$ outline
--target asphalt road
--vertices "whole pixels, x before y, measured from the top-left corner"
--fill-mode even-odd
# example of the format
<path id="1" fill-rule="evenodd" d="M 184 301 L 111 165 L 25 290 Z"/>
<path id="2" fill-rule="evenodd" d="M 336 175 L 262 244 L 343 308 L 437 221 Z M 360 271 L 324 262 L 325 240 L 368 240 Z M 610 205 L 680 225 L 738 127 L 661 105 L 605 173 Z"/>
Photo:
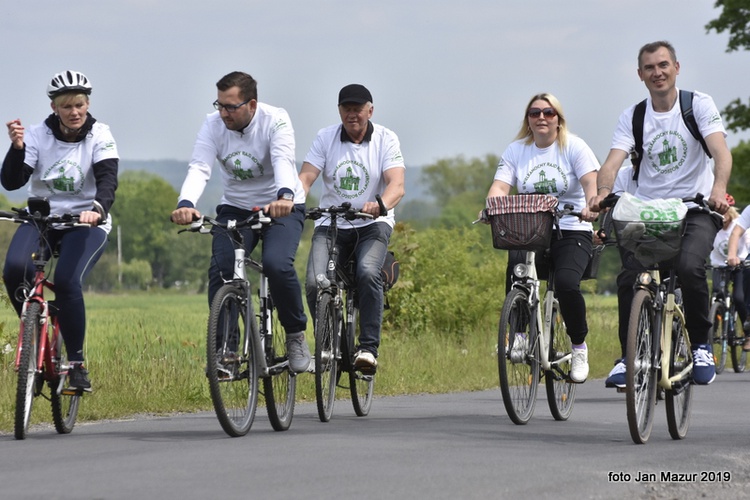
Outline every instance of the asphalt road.
<path id="1" fill-rule="evenodd" d="M 243 438 L 228 438 L 212 413 L 191 414 L 78 424 L 71 435 L 58 436 L 51 426 L 34 427 L 25 441 L 15 441 L 11 435 L 0 435 L 0 499 L 195 499 L 326 498 L 387 499 L 582 498 L 750 498 L 750 373 L 736 374 L 729 371 L 709 387 L 695 387 L 691 427 L 686 439 L 674 442 L 668 435 L 663 401 L 659 406 L 650 441 L 645 445 L 632 444 L 626 422 L 624 395 L 605 388 L 602 380 L 591 380 L 579 387 L 574 413 L 568 422 L 555 422 L 550 415 L 542 388 L 534 417 L 527 426 L 516 426 L 506 416 L 499 390 L 465 393 L 376 398 L 369 417 L 355 417 L 349 399 L 338 400 L 331 422 L 319 423 L 314 403 L 298 404 L 290 431 L 273 432 L 263 409 L 259 409 L 251 432 Z M 46 412 L 44 403 L 34 409 Z M 662 473 L 677 474 L 664 479 Z"/>

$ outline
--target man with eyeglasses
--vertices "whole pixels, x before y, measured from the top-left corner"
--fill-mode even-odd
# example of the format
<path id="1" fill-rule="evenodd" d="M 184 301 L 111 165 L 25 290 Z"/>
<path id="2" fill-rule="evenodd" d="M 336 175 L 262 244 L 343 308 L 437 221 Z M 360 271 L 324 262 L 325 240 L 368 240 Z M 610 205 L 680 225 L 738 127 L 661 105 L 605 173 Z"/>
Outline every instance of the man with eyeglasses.
<path id="1" fill-rule="evenodd" d="M 638 151 L 634 162 L 636 185 L 634 195 L 643 200 L 693 197 L 698 193 L 705 194 L 720 214 L 727 212 L 726 190 L 732 167 L 732 157 L 725 140 L 726 132 L 713 99 L 707 94 L 695 92 L 692 101 L 692 110 L 701 135 L 714 161 L 712 165 L 699 140 L 693 136 L 683 117 L 676 80 L 680 67 L 674 48 L 668 41 L 657 41 L 645 45 L 639 50 L 637 74 L 650 93 L 645 103 L 645 113 L 641 120 L 642 152 Z M 718 218 L 699 211 L 689 210 L 685 220 L 686 225 L 676 266 L 683 292 L 684 308 L 693 356 L 693 382 L 702 385 L 712 383 L 716 373 L 709 335 L 712 323 L 709 317 L 709 295 L 705 265 L 721 223 Z M 598 175 L 596 196 L 589 199 L 590 210 L 598 210 L 599 203 L 612 191 L 619 169 L 629 154 L 637 148 L 635 113 L 637 105 L 632 105 L 621 114 L 609 153 Z M 617 361 L 605 383 L 606 387 L 625 387 L 625 345 L 627 338 L 627 325 L 634 293 L 633 285 L 637 271 L 624 269 L 618 277 L 618 303 L 620 327 L 619 333 L 623 358 Z"/>
<path id="2" fill-rule="evenodd" d="M 211 175 L 213 165 L 217 161 L 223 186 L 223 195 L 217 209 L 217 219 L 221 221 L 246 219 L 254 207 L 260 207 L 278 222 L 263 229 L 262 263 L 269 280 L 272 298 L 278 309 L 280 321 L 286 332 L 286 345 L 291 370 L 297 373 L 306 371 L 310 364 L 310 352 L 304 337 L 307 321 L 304 311 L 300 284 L 293 264 L 304 224 L 305 196 L 296 168 L 294 131 L 288 114 L 284 109 L 258 102 L 256 80 L 244 72 L 231 72 L 217 82 L 218 98 L 213 104 L 216 111 L 207 116 L 197 136 L 187 174 L 180 193 L 178 205 L 170 217 L 175 224 L 187 225 L 201 216 L 195 207 Z M 225 235 L 213 234 L 208 293 L 209 307 L 224 278 L 232 277 L 234 258 L 233 243 Z M 258 243 L 258 237 L 249 227 L 244 234 L 247 250 L 252 251 Z"/>

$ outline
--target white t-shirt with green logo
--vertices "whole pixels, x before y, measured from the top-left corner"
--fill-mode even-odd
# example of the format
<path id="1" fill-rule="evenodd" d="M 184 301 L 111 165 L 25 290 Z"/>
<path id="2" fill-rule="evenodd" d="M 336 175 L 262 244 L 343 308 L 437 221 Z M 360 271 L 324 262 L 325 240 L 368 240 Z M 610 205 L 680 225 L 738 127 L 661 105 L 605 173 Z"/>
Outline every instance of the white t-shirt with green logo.
<path id="1" fill-rule="evenodd" d="M 196 205 L 211 175 L 214 162 L 218 162 L 223 188 L 223 195 L 220 203 L 243 209 L 250 210 L 257 206 L 261 207 L 278 199 L 278 192 L 282 187 L 294 191 L 294 203 L 305 203 L 304 190 L 298 176 L 295 160 L 295 144 L 294 131 L 288 113 L 283 109 L 258 102 L 255 115 L 248 126 L 242 131 L 228 130 L 217 111 L 207 115 L 196 139 L 186 178 L 182 185 L 179 200 L 187 200 Z"/>
<path id="2" fill-rule="evenodd" d="M 108 126 L 98 121 L 93 124 L 91 130 L 84 140 L 79 142 L 66 142 L 57 140 L 44 123 L 33 125 L 25 132 L 24 141 L 26 146 L 24 163 L 34 169 L 28 188 L 29 196 L 49 198 L 51 213 L 61 215 L 66 213 L 79 214 L 83 211 L 93 209 L 97 188 L 93 169 L 93 165 L 102 160 L 119 158 L 116 144 Z M 109 233 L 111 219 L 108 218 L 107 224 L 98 226 Z"/>
<path id="3" fill-rule="evenodd" d="M 497 168 L 494 179 L 516 187 L 519 193 L 538 193 L 551 195 L 558 198 L 560 209 L 566 204 L 572 204 L 575 211 L 581 211 L 587 204 L 584 191 L 579 179 L 588 173 L 599 170 L 600 166 L 596 157 L 588 145 L 579 137 L 569 134 L 566 147 L 561 150 L 557 141 L 547 148 L 540 148 L 533 144 L 525 144 L 524 140 L 517 140 L 510 144 L 503 154 Z M 592 231 L 592 223 L 582 222 L 576 217 L 563 217 L 560 222 L 561 229 Z"/>
<path id="4" fill-rule="evenodd" d="M 341 123 L 320 130 L 304 160 L 322 172 L 323 192 L 319 206 L 337 206 L 344 202 L 350 202 L 354 208 L 362 208 L 367 201 L 374 202 L 376 194 L 382 194 L 386 186 L 383 172 L 392 168 L 405 168 L 398 138 L 394 132 L 380 125 L 373 124 L 373 132 L 370 140 L 359 144 L 341 140 Z M 376 221 L 387 222 L 392 228 L 395 222 L 395 214 L 392 208 L 387 215 L 373 220 L 356 220 L 351 222 L 355 226 L 364 226 Z M 329 224 L 328 218 L 321 218 L 316 221 L 316 226 Z"/>
<path id="5" fill-rule="evenodd" d="M 710 194 L 714 180 L 712 162 L 705 154 L 700 143 L 691 134 L 684 123 L 678 98 L 670 111 L 662 113 L 654 112 L 650 96 L 647 100 L 643 129 L 643 153 L 635 196 L 644 200 L 663 198 L 687 198 L 702 192 L 706 197 Z M 703 137 L 719 131 L 726 135 L 721 117 L 712 98 L 706 94 L 695 91 L 693 102 L 693 112 L 700 131 Z M 613 138 L 611 148 L 630 152 L 635 146 L 632 123 L 635 104 L 621 114 Z"/>

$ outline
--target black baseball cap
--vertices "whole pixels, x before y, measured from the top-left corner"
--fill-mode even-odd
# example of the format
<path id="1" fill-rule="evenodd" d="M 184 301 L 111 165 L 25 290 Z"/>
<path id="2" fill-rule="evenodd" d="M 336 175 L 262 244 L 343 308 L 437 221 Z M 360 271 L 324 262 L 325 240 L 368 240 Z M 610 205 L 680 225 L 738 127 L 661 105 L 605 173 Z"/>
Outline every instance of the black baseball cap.
<path id="1" fill-rule="evenodd" d="M 338 105 L 341 105 L 347 103 L 351 103 L 364 104 L 368 102 L 373 102 L 372 96 L 368 89 L 362 85 L 358 84 L 351 84 L 342 88 L 339 93 Z"/>

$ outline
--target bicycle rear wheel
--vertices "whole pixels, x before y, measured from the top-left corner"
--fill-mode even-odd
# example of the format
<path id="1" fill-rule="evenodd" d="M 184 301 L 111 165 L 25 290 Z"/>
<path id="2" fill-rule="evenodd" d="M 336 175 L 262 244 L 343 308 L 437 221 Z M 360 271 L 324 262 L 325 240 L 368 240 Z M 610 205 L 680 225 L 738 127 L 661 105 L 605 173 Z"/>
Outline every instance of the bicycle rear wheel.
<path id="1" fill-rule="evenodd" d="M 536 320 L 530 308 L 526 294 L 518 289 L 512 289 L 507 295 L 502 309 L 498 337 L 498 367 L 500 384 L 504 405 L 509 416 L 515 424 L 522 425 L 529 421 L 534 411 L 540 373 L 539 365 L 538 344 L 532 333 L 531 322 Z"/>
<path id="2" fill-rule="evenodd" d="M 712 321 L 712 327 L 710 333 L 710 338 L 712 339 L 716 374 L 722 373 L 726 365 L 728 347 L 727 326 L 724 321 L 725 306 L 722 302 L 714 301 L 711 306 L 709 318 L 710 317 Z"/>
<path id="3" fill-rule="evenodd" d="M 333 296 L 329 293 L 323 293 L 319 296 L 316 308 L 315 339 L 315 380 L 316 400 L 319 419 L 323 422 L 328 422 L 332 415 L 334 407 L 338 368 L 337 349 L 340 340 L 341 322 L 336 310 Z"/>
<path id="4" fill-rule="evenodd" d="M 255 320 L 251 307 L 249 319 L 246 315 L 247 298 L 242 288 L 235 285 L 229 284 L 221 287 L 213 299 L 208 321 L 207 344 L 207 362 L 206 373 L 213 405 L 218 419 L 225 432 L 232 437 L 244 436 L 250 429 L 254 419 L 258 396 L 258 376 L 255 343 L 247 336 L 252 327 L 246 322 Z"/>
<path id="5" fill-rule="evenodd" d="M 268 376 L 263 379 L 265 397 L 268 416 L 274 431 L 285 431 L 290 427 L 294 413 L 296 390 L 296 377 L 289 368 L 286 347 L 286 334 L 278 318 L 277 312 L 269 295 L 267 299 L 267 308 L 266 312 L 270 317 L 271 332 L 270 337 L 266 337 L 265 348 L 265 354 L 269 372 Z"/>
<path id="6" fill-rule="evenodd" d="M 68 361 L 62 338 L 59 332 L 59 328 L 56 321 L 53 320 L 48 323 L 48 328 L 54 328 L 52 337 L 57 360 L 55 360 L 57 376 L 51 379 L 49 383 L 51 394 L 50 398 L 52 411 L 53 421 L 57 432 L 61 434 L 68 434 L 73 430 L 76 420 L 83 391 L 79 390 L 72 392 L 65 391 L 68 371 Z"/>
<path id="7" fill-rule="evenodd" d="M 15 438 L 19 440 L 25 439 L 27 435 L 36 387 L 39 374 L 37 374 L 38 354 L 38 346 L 41 323 L 41 305 L 35 302 L 30 302 L 27 307 L 25 318 L 23 322 L 23 332 L 20 345 L 21 353 L 18 374 L 14 429 Z"/>
<path id="8" fill-rule="evenodd" d="M 652 294 L 645 290 L 639 290 L 634 294 L 629 322 L 626 352 L 626 398 L 627 416 L 631 437 L 636 444 L 643 444 L 647 442 L 653 426 L 657 384 L 654 357 L 658 340 L 656 334 L 659 330 Z"/>
<path id="9" fill-rule="evenodd" d="M 737 325 L 741 323 L 736 311 L 731 311 L 734 317 L 732 322 L 733 328 L 729 328 L 729 325 L 726 325 L 727 334 L 726 336 L 728 344 L 730 348 L 731 357 L 733 368 L 735 373 L 739 373 L 744 372 L 746 367 L 747 353 L 743 350 L 744 338 L 737 335 Z"/>
<path id="10" fill-rule="evenodd" d="M 567 420 L 572 412 L 575 400 L 576 384 L 571 381 L 569 376 L 571 364 L 572 343 L 567 333 L 567 329 L 559 309 L 559 305 L 555 302 L 553 306 L 548 360 L 552 363 L 564 357 L 569 356 L 567 361 L 552 365 L 552 370 L 545 372 L 545 382 L 549 407 L 553 417 L 559 421 Z"/>
<path id="11" fill-rule="evenodd" d="M 668 428 L 672 438 L 676 440 L 683 439 L 687 433 L 690 421 L 692 398 L 692 386 L 688 377 L 681 383 L 673 384 L 673 389 L 665 391 L 665 398 Z M 684 369 L 691 362 L 691 354 L 688 346 L 687 333 L 683 319 L 675 315 L 672 328 L 672 350 L 670 358 L 669 374 L 670 378 Z"/>
<path id="12" fill-rule="evenodd" d="M 352 367 L 349 373 L 350 391 L 354 410 L 356 415 L 362 417 L 368 415 L 371 408 L 374 389 L 375 374 L 365 374 L 356 370 Z M 348 317 L 347 328 L 347 335 L 349 336 L 348 345 L 352 347 L 352 352 L 347 353 L 351 360 L 354 353 L 354 347 L 359 336 L 359 309 L 354 305 Z"/>

